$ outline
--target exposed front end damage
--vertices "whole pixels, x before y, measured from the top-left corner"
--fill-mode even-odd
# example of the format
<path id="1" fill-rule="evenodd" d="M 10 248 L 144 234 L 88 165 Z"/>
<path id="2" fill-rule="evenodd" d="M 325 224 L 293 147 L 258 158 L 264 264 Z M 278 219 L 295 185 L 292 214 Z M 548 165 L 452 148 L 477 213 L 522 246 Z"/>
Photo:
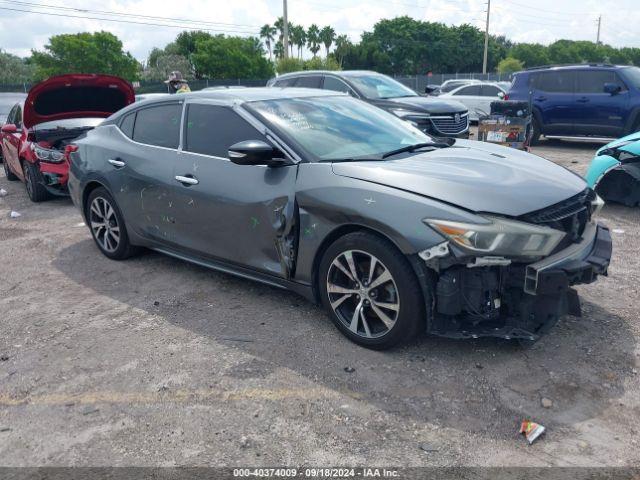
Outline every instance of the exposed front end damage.
<path id="1" fill-rule="evenodd" d="M 578 294 L 572 286 L 591 283 L 600 275 L 606 275 L 612 252 L 611 237 L 607 228 L 592 221 L 589 206 L 590 199 L 578 195 L 572 202 L 554 206 L 528 216 L 529 221 L 537 218 L 546 224 L 565 225 L 566 236 L 551 255 L 531 262 L 492 256 L 471 256 L 452 242 L 445 242 L 419 254 L 420 260 L 414 260 L 422 280 L 432 282 L 430 290 L 434 292 L 428 307 L 431 312 L 428 333 L 453 338 L 474 338 L 489 336 L 510 339 L 536 340 L 551 329 L 563 315 L 581 316 Z"/>

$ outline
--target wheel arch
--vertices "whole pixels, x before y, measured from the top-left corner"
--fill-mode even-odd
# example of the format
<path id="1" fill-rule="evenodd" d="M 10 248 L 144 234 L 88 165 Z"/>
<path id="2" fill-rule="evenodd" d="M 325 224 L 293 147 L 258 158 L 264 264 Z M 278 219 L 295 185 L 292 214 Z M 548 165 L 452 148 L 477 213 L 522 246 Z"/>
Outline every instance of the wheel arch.
<path id="1" fill-rule="evenodd" d="M 624 133 L 629 134 L 635 133 L 636 127 L 640 127 L 640 106 L 636 106 L 630 112 L 626 123 Z"/>
<path id="2" fill-rule="evenodd" d="M 82 213 L 84 218 L 88 221 L 86 213 L 87 207 L 87 202 L 91 192 L 98 188 L 104 188 L 108 191 L 110 190 L 103 183 L 96 180 L 90 180 L 84 187 L 82 193 Z"/>

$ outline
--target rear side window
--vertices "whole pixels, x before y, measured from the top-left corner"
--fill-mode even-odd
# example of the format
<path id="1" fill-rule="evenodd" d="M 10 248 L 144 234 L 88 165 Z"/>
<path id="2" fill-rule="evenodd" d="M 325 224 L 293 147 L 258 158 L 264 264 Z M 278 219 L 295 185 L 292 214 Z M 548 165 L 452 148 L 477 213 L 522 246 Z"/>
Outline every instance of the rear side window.
<path id="1" fill-rule="evenodd" d="M 133 133 L 133 140 L 141 143 L 168 148 L 177 149 L 179 144 L 180 127 L 182 108 L 182 104 L 165 104 L 141 109 L 137 111 Z"/>
<path id="2" fill-rule="evenodd" d="M 229 107 L 210 105 L 189 104 L 187 108 L 187 115 L 185 131 L 185 143 L 184 150 L 195 153 L 219 157 L 228 158 L 228 150 L 230 146 L 238 142 L 249 140 L 259 140 L 269 143 L 267 139 L 256 129 Z"/>
<path id="3" fill-rule="evenodd" d="M 564 72 L 546 72 L 534 74 L 531 75 L 531 86 L 535 89 L 546 92 L 555 93 L 574 93 L 574 73 L 572 72 L 562 71 Z"/>
<path id="4" fill-rule="evenodd" d="M 303 88 L 315 88 L 317 89 L 321 88 L 321 76 L 302 76 L 297 79 L 295 86 Z"/>
<path id="5" fill-rule="evenodd" d="M 482 96 L 489 97 L 497 97 L 501 90 L 497 87 L 489 85 L 486 85 L 482 86 Z"/>
<path id="6" fill-rule="evenodd" d="M 454 92 L 454 97 L 455 95 L 474 96 L 479 96 L 481 93 L 481 87 L 478 85 L 471 85 L 461 89 L 455 93 Z"/>
<path id="7" fill-rule="evenodd" d="M 133 138 L 134 122 L 135 124 L 136 113 L 134 112 L 129 114 L 124 117 L 120 124 L 120 128 L 123 133 L 129 138 Z"/>
<path id="8" fill-rule="evenodd" d="M 626 90 L 624 83 L 619 79 L 615 72 L 602 70 L 600 71 L 577 71 L 577 93 L 594 94 L 598 93 L 600 94 L 604 93 L 604 85 L 607 83 L 611 83 L 619 85 L 622 90 Z"/>
<path id="9" fill-rule="evenodd" d="M 291 78 L 287 78 L 280 80 L 275 81 L 273 86 L 276 87 L 290 87 L 294 85 L 297 79 L 298 78 L 295 77 Z"/>

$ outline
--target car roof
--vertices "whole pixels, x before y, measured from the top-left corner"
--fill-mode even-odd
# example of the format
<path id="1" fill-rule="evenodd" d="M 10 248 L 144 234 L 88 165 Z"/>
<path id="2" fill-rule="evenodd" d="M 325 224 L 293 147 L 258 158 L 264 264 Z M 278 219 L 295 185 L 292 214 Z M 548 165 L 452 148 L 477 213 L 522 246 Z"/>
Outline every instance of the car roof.
<path id="1" fill-rule="evenodd" d="M 590 70 L 603 70 L 620 69 L 626 67 L 626 65 L 618 65 L 599 63 L 601 64 L 590 63 L 592 64 L 573 64 L 551 65 L 547 65 L 535 67 L 530 68 L 517 73 L 519 74 L 524 73 L 528 73 L 542 71 L 556 71 L 577 70 L 581 70 L 585 69 Z"/>
<path id="2" fill-rule="evenodd" d="M 359 76 L 370 75 L 382 76 L 385 75 L 374 71 L 364 70 L 344 70 L 340 71 L 328 70 L 308 70 L 306 71 L 302 71 L 292 72 L 280 75 L 275 80 L 292 77 L 314 75 L 334 75 L 340 77 L 355 77 Z"/>
<path id="3" fill-rule="evenodd" d="M 500 90 L 504 90 L 504 88 L 496 82 L 487 82 L 477 81 L 479 82 L 475 82 L 457 87 L 448 93 L 452 93 L 462 89 L 465 88 L 473 86 L 475 87 L 482 86 L 493 86 L 500 89 Z"/>

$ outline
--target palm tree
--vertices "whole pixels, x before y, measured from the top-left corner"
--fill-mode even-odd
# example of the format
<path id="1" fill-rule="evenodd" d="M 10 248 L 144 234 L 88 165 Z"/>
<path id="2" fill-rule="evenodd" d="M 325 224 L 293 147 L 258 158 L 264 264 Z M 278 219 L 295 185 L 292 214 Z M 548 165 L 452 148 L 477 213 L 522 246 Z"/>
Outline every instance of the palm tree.
<path id="1" fill-rule="evenodd" d="M 335 38 L 336 34 L 334 29 L 330 26 L 325 26 L 319 33 L 319 39 L 324 45 L 326 49 L 326 56 L 328 57 L 330 48 Z"/>
<path id="2" fill-rule="evenodd" d="M 312 24 L 309 28 L 307 32 L 307 45 L 313 54 L 314 59 L 315 58 L 320 48 L 320 30 L 316 24 Z"/>
<path id="3" fill-rule="evenodd" d="M 269 57 L 271 61 L 272 58 L 272 48 L 271 50 L 272 43 L 275 38 L 277 31 L 276 27 L 272 26 L 268 24 L 266 24 L 261 27 L 260 32 L 260 38 L 264 39 L 266 45 L 269 52 Z"/>
<path id="4" fill-rule="evenodd" d="M 284 47 L 282 41 L 278 40 L 275 44 L 274 49 L 274 54 L 277 59 L 280 59 L 284 57 Z"/>
<path id="5" fill-rule="evenodd" d="M 334 41 L 335 47 L 334 54 L 340 66 L 341 66 L 344 59 L 344 49 L 350 42 L 347 36 L 343 34 L 336 37 L 335 42 Z"/>
<path id="6" fill-rule="evenodd" d="M 302 50 L 306 43 L 306 32 L 303 26 L 296 25 L 291 28 L 291 44 L 297 46 L 298 50 L 298 58 L 302 58 Z"/>

